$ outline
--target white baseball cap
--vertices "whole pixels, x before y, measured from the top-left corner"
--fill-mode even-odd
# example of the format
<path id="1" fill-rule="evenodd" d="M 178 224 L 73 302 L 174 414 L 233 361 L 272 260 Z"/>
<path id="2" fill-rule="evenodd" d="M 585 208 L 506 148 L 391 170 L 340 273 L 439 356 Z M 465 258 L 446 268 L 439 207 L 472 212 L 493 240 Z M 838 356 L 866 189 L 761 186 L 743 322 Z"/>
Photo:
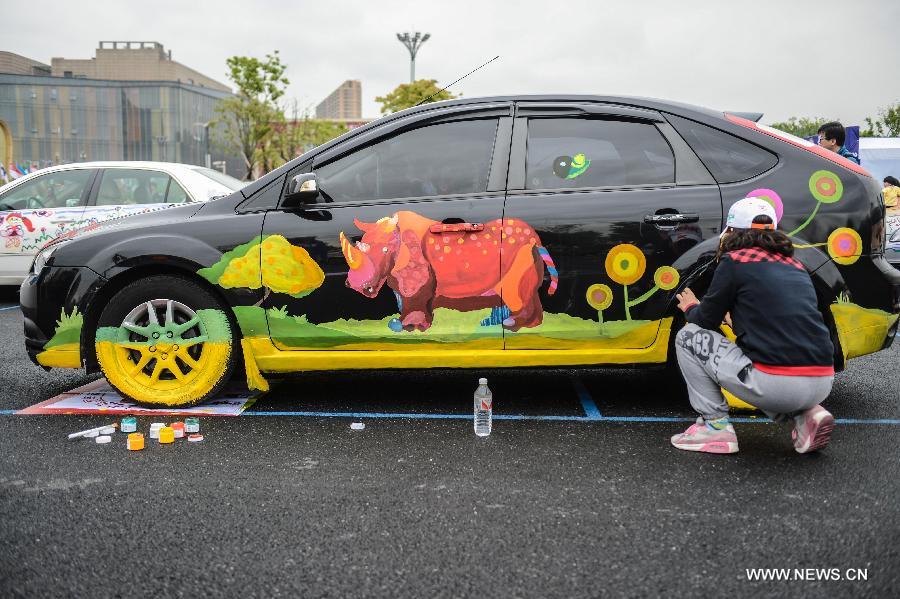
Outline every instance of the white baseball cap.
<path id="1" fill-rule="evenodd" d="M 762 229 L 775 229 L 777 226 L 777 217 L 774 207 L 767 201 L 761 198 L 755 197 L 748 197 L 734 203 L 731 207 L 726 218 L 725 229 L 722 233 L 723 235 L 729 228 L 738 229 L 749 229 L 753 228 Z M 763 215 L 768 216 L 771 220 L 771 224 L 753 223 L 755 217 Z"/>

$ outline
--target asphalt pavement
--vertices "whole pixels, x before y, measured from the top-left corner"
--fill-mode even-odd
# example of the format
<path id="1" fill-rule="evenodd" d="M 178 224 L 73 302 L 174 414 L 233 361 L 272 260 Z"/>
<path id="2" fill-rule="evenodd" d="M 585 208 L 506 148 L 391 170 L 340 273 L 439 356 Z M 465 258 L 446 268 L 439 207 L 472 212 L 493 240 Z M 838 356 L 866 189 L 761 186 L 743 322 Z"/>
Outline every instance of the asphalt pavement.
<path id="1" fill-rule="evenodd" d="M 127 452 L 120 433 L 111 445 L 66 441 L 67 433 L 112 421 L 100 416 L 25 416 L 12 413 L 96 378 L 76 371 L 44 371 L 28 362 L 21 340 L 22 316 L 8 290 L 0 298 L 0 586 L 1 596 L 388 597 L 807 596 L 900 596 L 900 346 L 851 362 L 825 404 L 840 420 L 827 451 L 801 457 L 792 450 L 788 428 L 746 414 L 736 426 L 742 451 L 734 456 L 701 455 L 674 450 L 667 441 L 693 418 L 689 405 L 650 370 L 405 371 L 309 373 L 281 381 L 244 416 L 201 419 L 206 441 Z M 747 568 L 865 570 L 866 581 L 749 581 Z M 488 376 L 495 400 L 494 432 L 486 439 L 473 435 L 470 409 L 478 376 Z M 150 421 L 167 419 L 140 417 L 139 426 L 146 432 Z M 363 432 L 349 429 L 354 420 L 367 424 Z"/>

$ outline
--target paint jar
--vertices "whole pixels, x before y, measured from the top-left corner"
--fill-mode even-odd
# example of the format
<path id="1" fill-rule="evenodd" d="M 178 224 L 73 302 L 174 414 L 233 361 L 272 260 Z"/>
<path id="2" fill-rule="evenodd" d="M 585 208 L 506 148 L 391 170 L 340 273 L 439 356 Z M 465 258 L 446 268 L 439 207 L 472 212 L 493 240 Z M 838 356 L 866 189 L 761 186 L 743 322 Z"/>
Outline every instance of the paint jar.
<path id="1" fill-rule="evenodd" d="M 128 434 L 127 441 L 127 449 L 132 451 L 136 451 L 144 449 L 144 437 L 142 433 L 135 433 Z"/>
<path id="2" fill-rule="evenodd" d="M 135 417 L 131 416 L 123 417 L 121 421 L 120 428 L 121 432 L 126 433 L 131 433 L 136 432 L 137 428 L 137 421 Z"/>
<path id="3" fill-rule="evenodd" d="M 186 433 L 198 433 L 200 430 L 200 425 L 199 418 L 193 417 L 189 417 L 184 420 L 184 429 Z"/>
<path id="4" fill-rule="evenodd" d="M 170 427 L 165 427 L 160 428 L 158 434 L 159 443 L 164 444 L 169 444 L 174 443 L 175 437 L 174 430 Z"/>
<path id="5" fill-rule="evenodd" d="M 179 439 L 185 437 L 185 423 L 180 421 L 174 422 L 169 425 L 172 430 L 173 430 L 175 439 Z"/>
<path id="6" fill-rule="evenodd" d="M 166 425 L 160 422 L 156 422 L 151 424 L 150 429 L 150 439 L 158 439 L 160 430 Z"/>
<path id="7" fill-rule="evenodd" d="M 188 441 L 191 442 L 200 442 L 204 439 L 203 435 L 198 433 L 193 433 L 195 434 L 190 434 L 188 437 Z"/>
<path id="8" fill-rule="evenodd" d="M 100 435 L 95 438 L 95 442 L 98 444 L 105 444 L 110 443 L 112 439 L 111 436 L 107 435 Z"/>

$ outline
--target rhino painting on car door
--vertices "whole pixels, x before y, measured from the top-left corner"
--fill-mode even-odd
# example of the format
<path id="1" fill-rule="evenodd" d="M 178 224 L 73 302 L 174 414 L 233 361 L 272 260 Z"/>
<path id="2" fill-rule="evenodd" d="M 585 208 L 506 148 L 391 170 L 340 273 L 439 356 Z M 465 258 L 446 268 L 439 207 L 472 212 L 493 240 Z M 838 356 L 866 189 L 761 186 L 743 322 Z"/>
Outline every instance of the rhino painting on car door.
<path id="1" fill-rule="evenodd" d="M 435 308 L 447 308 L 463 312 L 492 308 L 496 313 L 505 307 L 501 321 L 504 329 L 513 331 L 540 325 L 544 315 L 538 291 L 543 283 L 545 264 L 551 279 L 548 293 L 554 293 L 557 283 L 557 273 L 551 257 L 541 244 L 540 239 L 527 223 L 513 219 L 498 219 L 482 224 L 444 224 L 408 211 L 401 211 L 372 223 L 353 221 L 365 235 L 354 245 L 340 232 L 341 249 L 349 267 L 346 285 L 366 297 L 374 298 L 385 284 L 395 293 L 400 317 L 393 328 L 398 331 L 426 331 L 433 325 Z M 500 280 L 485 275 L 500 261 Z"/>

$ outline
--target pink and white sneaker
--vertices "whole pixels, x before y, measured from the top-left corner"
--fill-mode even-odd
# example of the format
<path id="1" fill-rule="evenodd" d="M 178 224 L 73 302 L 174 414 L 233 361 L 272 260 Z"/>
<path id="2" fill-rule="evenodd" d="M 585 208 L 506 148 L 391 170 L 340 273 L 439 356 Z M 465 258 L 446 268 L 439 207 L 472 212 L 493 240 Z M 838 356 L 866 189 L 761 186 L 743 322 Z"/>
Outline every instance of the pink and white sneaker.
<path id="1" fill-rule="evenodd" d="M 817 405 L 795 417 L 792 437 L 795 449 L 799 453 L 807 453 L 822 449 L 829 443 L 831 434 L 835 424 L 834 416 L 821 406 Z"/>
<path id="2" fill-rule="evenodd" d="M 671 442 L 674 447 L 684 450 L 720 454 L 729 454 L 738 452 L 737 438 L 733 426 L 729 423 L 721 429 L 715 429 L 708 426 L 702 417 L 698 417 L 697 421 L 684 432 L 671 437 Z"/>

